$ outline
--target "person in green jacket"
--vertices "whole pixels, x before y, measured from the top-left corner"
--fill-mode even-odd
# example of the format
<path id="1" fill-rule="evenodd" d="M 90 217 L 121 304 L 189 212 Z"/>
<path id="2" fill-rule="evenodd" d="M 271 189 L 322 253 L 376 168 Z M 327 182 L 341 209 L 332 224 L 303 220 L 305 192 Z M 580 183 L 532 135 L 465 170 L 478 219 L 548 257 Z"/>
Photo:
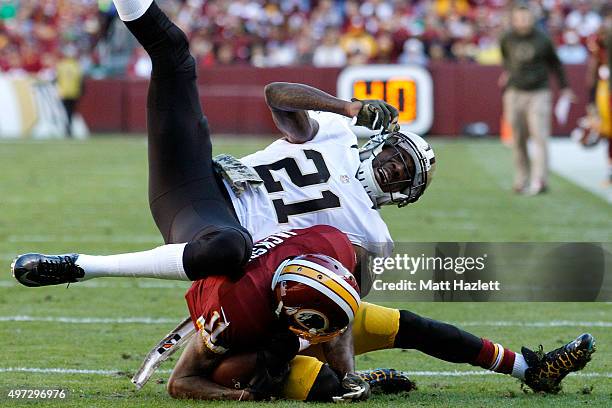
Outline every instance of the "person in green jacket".
<path id="1" fill-rule="evenodd" d="M 528 6 L 520 4 L 511 9 L 511 29 L 503 35 L 500 41 L 504 70 L 499 80 L 499 84 L 504 89 L 503 102 L 505 118 L 512 130 L 513 138 L 513 151 L 515 170 L 513 189 L 516 193 L 535 195 L 547 191 L 548 175 L 548 149 L 547 144 L 551 131 L 552 100 L 548 76 L 551 71 L 556 75 L 563 93 L 573 99 L 574 95 L 570 89 L 563 68 L 550 38 L 543 32 L 535 28 L 535 16 Z M 527 140 L 530 136 L 533 141 L 532 157 L 528 157 Z"/>

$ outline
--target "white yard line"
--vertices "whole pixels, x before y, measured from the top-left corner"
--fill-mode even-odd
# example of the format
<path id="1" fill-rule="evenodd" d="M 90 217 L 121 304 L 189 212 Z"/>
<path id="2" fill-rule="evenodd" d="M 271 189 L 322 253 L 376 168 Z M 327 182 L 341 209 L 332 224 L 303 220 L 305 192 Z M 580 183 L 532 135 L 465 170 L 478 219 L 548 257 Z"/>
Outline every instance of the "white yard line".
<path id="1" fill-rule="evenodd" d="M 140 324 L 151 325 L 175 323 L 179 322 L 182 319 L 176 318 L 136 317 L 111 318 L 89 317 L 73 317 L 59 316 L 53 317 L 49 316 L 45 317 L 39 317 L 23 315 L 18 315 L 14 316 L 0 316 L 0 322 L 49 322 L 56 323 L 79 324 Z"/>
<path id="2" fill-rule="evenodd" d="M 29 373 L 57 374 L 85 374 L 108 375 L 117 375 L 121 370 L 109 370 L 87 369 L 54 368 L 47 368 L 25 367 L 6 367 L 4 368 L 0 367 L 0 373 L 22 372 Z M 161 370 L 157 372 L 168 371 L 169 370 Z"/>
<path id="3" fill-rule="evenodd" d="M 33 235 L 8 235 L 4 242 L 15 243 L 71 243 L 75 242 L 96 243 L 100 242 L 107 243 L 154 243 L 163 244 L 161 237 L 157 235 L 113 235 L 95 234 L 61 235 L 31 234 Z"/>
<path id="4" fill-rule="evenodd" d="M 141 324 L 159 324 L 174 323 L 178 322 L 181 318 L 166 318 L 143 316 L 145 317 L 122 317 L 118 318 L 94 317 L 51 316 L 42 316 L 15 315 L 11 316 L 0 316 L 0 322 L 46 322 L 76 324 L 128 324 L 132 323 Z M 582 321 L 554 320 L 552 321 L 537 321 L 533 322 L 515 321 L 465 321 L 455 323 L 459 326 L 468 327 L 530 327 L 534 328 L 541 327 L 545 328 L 556 327 L 601 327 L 605 328 L 612 327 L 612 322 L 608 321 Z"/>
<path id="5" fill-rule="evenodd" d="M 21 372 L 30 373 L 53 374 L 101 375 L 120 375 L 127 370 L 89 369 L 53 368 L 21 367 L 0 367 L 0 373 L 8 373 Z M 456 370 L 454 371 L 405 371 L 408 376 L 439 377 L 451 377 L 478 376 L 493 375 L 498 373 L 483 370 L 481 371 L 464 371 Z M 612 373 L 606 372 L 601 373 L 585 372 L 587 373 L 578 372 L 576 373 L 570 373 L 571 376 L 593 378 L 612 378 Z M 169 369 L 157 370 L 158 373 L 167 374 L 173 371 Z"/>
<path id="6" fill-rule="evenodd" d="M 133 282 L 135 281 L 117 282 L 106 282 L 103 280 L 91 280 L 84 282 L 71 284 L 71 286 L 81 288 L 88 288 L 131 289 L 135 288 L 142 289 L 187 289 L 191 282 L 169 281 L 163 280 L 141 281 Z M 23 286 L 14 280 L 0 280 L 0 287 L 4 288 L 17 287 L 21 287 Z"/>
<path id="7" fill-rule="evenodd" d="M 478 371 L 464 371 L 457 370 L 453 371 L 405 371 L 408 376 L 416 376 L 439 377 L 449 377 L 472 376 L 478 376 L 500 374 L 490 371 L 484 371 L 486 370 Z M 574 373 L 570 373 L 570 375 L 581 377 L 595 377 L 612 378 L 612 373 L 595 373 L 589 372 L 585 373 L 579 372 Z"/>
<path id="8" fill-rule="evenodd" d="M 550 162 L 551 170 L 566 179 L 592 193 L 601 197 L 608 202 L 612 204 L 612 186 L 604 186 L 603 183 L 607 176 L 606 150 L 607 146 L 605 141 L 592 148 L 587 149 L 580 146 L 575 142 L 567 138 L 556 138 L 551 140 L 550 145 Z"/>
<path id="9" fill-rule="evenodd" d="M 583 321 L 571 321 L 561 320 L 557 321 L 553 320 L 554 321 L 532 322 L 510 321 L 474 321 L 458 322 L 457 325 L 469 327 L 470 326 L 495 327 L 612 327 L 612 322 L 600 321 L 587 322 Z"/>

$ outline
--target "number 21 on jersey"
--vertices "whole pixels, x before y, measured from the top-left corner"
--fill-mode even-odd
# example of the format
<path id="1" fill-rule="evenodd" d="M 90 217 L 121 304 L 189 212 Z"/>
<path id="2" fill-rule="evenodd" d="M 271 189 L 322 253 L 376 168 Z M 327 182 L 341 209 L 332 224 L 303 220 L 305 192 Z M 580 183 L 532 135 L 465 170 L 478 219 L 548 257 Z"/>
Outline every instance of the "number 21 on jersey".
<path id="1" fill-rule="evenodd" d="M 266 165 L 255 166 L 254 169 L 262 179 L 265 187 L 269 194 L 278 193 L 284 191 L 282 184 L 274 178 L 272 171 L 285 170 L 290 180 L 295 186 L 300 188 L 318 185 L 321 185 L 320 194 L 322 198 L 317 198 L 291 202 L 287 202 L 281 198 L 276 198 L 272 199 L 277 217 L 279 223 L 289 223 L 289 217 L 328 209 L 340 207 L 340 201 L 339 197 L 329 190 L 325 188 L 330 177 L 330 173 L 321 153 L 315 150 L 302 150 L 305 157 L 315 165 L 316 172 L 304 174 L 300 168 L 295 158 L 291 157 L 287 157 Z"/>

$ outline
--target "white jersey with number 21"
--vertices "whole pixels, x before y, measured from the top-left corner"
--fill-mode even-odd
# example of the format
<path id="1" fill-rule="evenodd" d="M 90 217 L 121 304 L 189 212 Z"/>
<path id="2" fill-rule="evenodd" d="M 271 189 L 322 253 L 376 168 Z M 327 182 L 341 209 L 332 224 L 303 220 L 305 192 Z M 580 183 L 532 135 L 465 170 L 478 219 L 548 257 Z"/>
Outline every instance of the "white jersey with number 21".
<path id="1" fill-rule="evenodd" d="M 277 140 L 264 149 L 239 159 L 245 164 L 255 169 L 265 184 L 258 186 L 248 186 L 245 192 L 237 197 L 229 190 L 240 223 L 252 234 L 254 242 L 280 230 L 309 227 L 315 225 L 330 225 L 346 233 L 351 242 L 379 256 L 390 256 L 393 245 L 388 229 L 378 212 L 372 208 L 372 202 L 355 176 L 360 163 L 356 138 L 344 117 L 331 113 L 310 113 L 319 123 L 319 131 L 312 140 L 302 144 L 293 144 L 283 140 Z"/>

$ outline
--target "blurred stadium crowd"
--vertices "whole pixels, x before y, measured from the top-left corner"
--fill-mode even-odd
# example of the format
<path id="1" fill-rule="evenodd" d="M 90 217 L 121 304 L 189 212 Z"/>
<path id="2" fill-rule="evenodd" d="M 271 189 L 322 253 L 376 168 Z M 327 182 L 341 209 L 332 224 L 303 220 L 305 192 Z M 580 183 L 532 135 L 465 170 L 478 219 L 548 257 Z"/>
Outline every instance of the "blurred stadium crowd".
<path id="1" fill-rule="evenodd" d="M 509 1 L 503 0 L 274 0 L 156 0 L 191 38 L 192 52 L 200 65 L 225 64 L 249 64 L 260 67 L 310 64 L 323 67 L 370 63 L 411 63 L 423 65 L 437 61 L 464 61 L 485 64 L 499 64 L 501 59 L 498 46 L 498 38 L 507 25 Z M 45 76 L 63 56 L 78 56 L 85 72 L 98 77 L 126 73 L 135 76 L 147 76 L 150 70 L 148 58 L 118 20 L 111 0 L 0 0 L 0 70 L 34 73 Z M 589 40 L 601 26 L 600 10 L 607 0 L 533 0 L 529 3 L 537 10 L 539 26 L 548 32 L 559 47 L 560 58 L 566 63 L 582 63 L 587 61 Z"/>

